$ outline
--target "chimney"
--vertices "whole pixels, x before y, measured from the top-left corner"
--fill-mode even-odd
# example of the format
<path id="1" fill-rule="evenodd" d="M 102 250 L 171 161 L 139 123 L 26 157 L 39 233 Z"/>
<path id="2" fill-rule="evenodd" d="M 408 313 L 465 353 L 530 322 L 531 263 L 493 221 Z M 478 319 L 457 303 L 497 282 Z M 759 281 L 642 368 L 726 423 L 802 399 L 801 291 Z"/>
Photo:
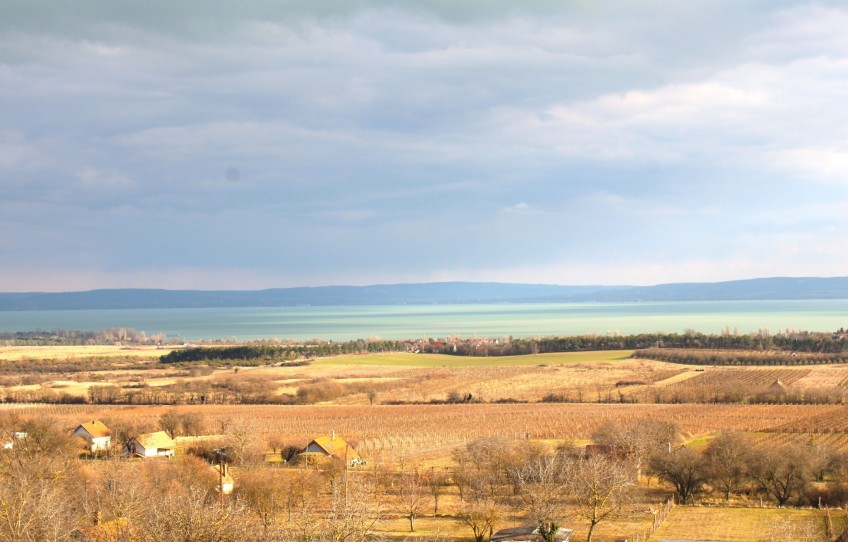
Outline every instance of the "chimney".
<path id="1" fill-rule="evenodd" d="M 671 444 L 672 443 L 668 442 L 666 444 L 666 455 L 670 455 L 671 453 Z"/>
<path id="2" fill-rule="evenodd" d="M 94 525 L 96 526 L 101 524 L 102 522 L 102 518 L 101 511 L 97 510 L 94 515 Z"/>
<path id="3" fill-rule="evenodd" d="M 334 440 L 335 438 L 335 434 L 334 430 L 331 430 L 331 440 Z"/>

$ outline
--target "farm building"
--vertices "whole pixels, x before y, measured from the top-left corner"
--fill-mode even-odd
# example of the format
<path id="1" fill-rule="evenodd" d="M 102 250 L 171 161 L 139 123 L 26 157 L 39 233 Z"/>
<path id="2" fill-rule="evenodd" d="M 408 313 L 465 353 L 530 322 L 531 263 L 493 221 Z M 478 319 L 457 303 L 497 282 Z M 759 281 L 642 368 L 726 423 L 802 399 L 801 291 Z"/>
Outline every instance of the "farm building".
<path id="1" fill-rule="evenodd" d="M 133 455 L 145 458 L 150 457 L 170 457 L 174 455 L 175 443 L 164 431 L 157 432 L 139 435 L 131 439 L 126 446 L 126 454 Z"/>
<path id="2" fill-rule="evenodd" d="M 542 542 L 544 538 L 539 532 L 539 525 L 526 526 L 503 529 L 493 534 L 490 539 L 491 542 Z M 573 532 L 571 529 L 559 528 L 554 535 L 554 540 L 558 542 L 568 542 L 572 539 Z"/>
<path id="3" fill-rule="evenodd" d="M 309 443 L 304 451 L 308 453 L 316 453 L 337 458 L 337 459 L 351 463 L 359 463 L 361 460 L 359 455 L 353 447 L 343 439 L 335 436 L 335 432 L 331 432 L 331 435 L 320 437 L 309 442 Z"/>
<path id="4" fill-rule="evenodd" d="M 74 430 L 73 435 L 81 438 L 85 440 L 89 448 L 92 453 L 99 451 L 108 450 L 111 444 L 111 430 L 99 420 L 94 420 L 90 422 L 83 423 Z"/>
<path id="5" fill-rule="evenodd" d="M 788 390 L 787 386 L 778 378 L 767 390 L 767 392 L 775 394 L 782 395 L 787 394 Z"/>

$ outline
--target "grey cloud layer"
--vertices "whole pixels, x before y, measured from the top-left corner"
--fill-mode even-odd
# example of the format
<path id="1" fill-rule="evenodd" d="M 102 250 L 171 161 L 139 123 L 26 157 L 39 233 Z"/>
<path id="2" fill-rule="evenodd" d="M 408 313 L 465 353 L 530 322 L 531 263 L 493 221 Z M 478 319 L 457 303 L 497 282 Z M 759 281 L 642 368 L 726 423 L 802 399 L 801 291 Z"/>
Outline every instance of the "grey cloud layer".
<path id="1" fill-rule="evenodd" d="M 507 2 L 418 2 L 414 8 L 374 1 L 297 3 L 223 2 L 81 3 L 75 10 L 41 10 L 31 2 L 5 2 L 0 9 L 0 172 L 4 196 L 0 206 L 0 260 L 13 263 L 0 271 L 0 289 L 62 289 L 62 273 L 73 273 L 76 288 L 111 285 L 237 287 L 454 278 L 562 282 L 644 282 L 715 279 L 768 274 L 848 274 L 832 248 L 846 242 L 848 197 L 848 114 L 842 105 L 848 77 L 848 12 L 837 4 L 786 2 L 530 2 L 517 11 Z"/>

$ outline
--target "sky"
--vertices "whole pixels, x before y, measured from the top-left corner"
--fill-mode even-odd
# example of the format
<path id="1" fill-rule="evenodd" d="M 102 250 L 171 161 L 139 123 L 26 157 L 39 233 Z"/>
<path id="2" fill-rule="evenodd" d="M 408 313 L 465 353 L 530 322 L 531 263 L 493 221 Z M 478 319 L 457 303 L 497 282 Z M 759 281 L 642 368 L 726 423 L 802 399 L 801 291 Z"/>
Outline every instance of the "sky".
<path id="1" fill-rule="evenodd" d="M 844 3 L 773 0 L 574 0 L 268 1 L 180 0 L 49 2 L 45 0 L 3 0 L 0 13 L 0 291 L 59 291 L 107 288 L 232 289 L 462 280 L 562 284 L 649 284 L 781 276 L 846 276 L 848 269 L 848 7 Z"/>

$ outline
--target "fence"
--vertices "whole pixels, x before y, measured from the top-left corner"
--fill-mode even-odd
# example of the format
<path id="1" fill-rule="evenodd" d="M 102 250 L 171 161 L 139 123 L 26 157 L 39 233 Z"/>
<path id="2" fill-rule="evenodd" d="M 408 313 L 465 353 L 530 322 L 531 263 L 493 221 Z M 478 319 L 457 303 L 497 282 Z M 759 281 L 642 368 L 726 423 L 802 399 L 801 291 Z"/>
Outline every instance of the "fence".
<path id="1" fill-rule="evenodd" d="M 660 526 L 664 522 L 675 505 L 674 498 L 670 497 L 654 514 L 654 518 L 651 526 L 647 531 L 636 533 L 630 538 L 630 542 L 646 542 Z"/>

